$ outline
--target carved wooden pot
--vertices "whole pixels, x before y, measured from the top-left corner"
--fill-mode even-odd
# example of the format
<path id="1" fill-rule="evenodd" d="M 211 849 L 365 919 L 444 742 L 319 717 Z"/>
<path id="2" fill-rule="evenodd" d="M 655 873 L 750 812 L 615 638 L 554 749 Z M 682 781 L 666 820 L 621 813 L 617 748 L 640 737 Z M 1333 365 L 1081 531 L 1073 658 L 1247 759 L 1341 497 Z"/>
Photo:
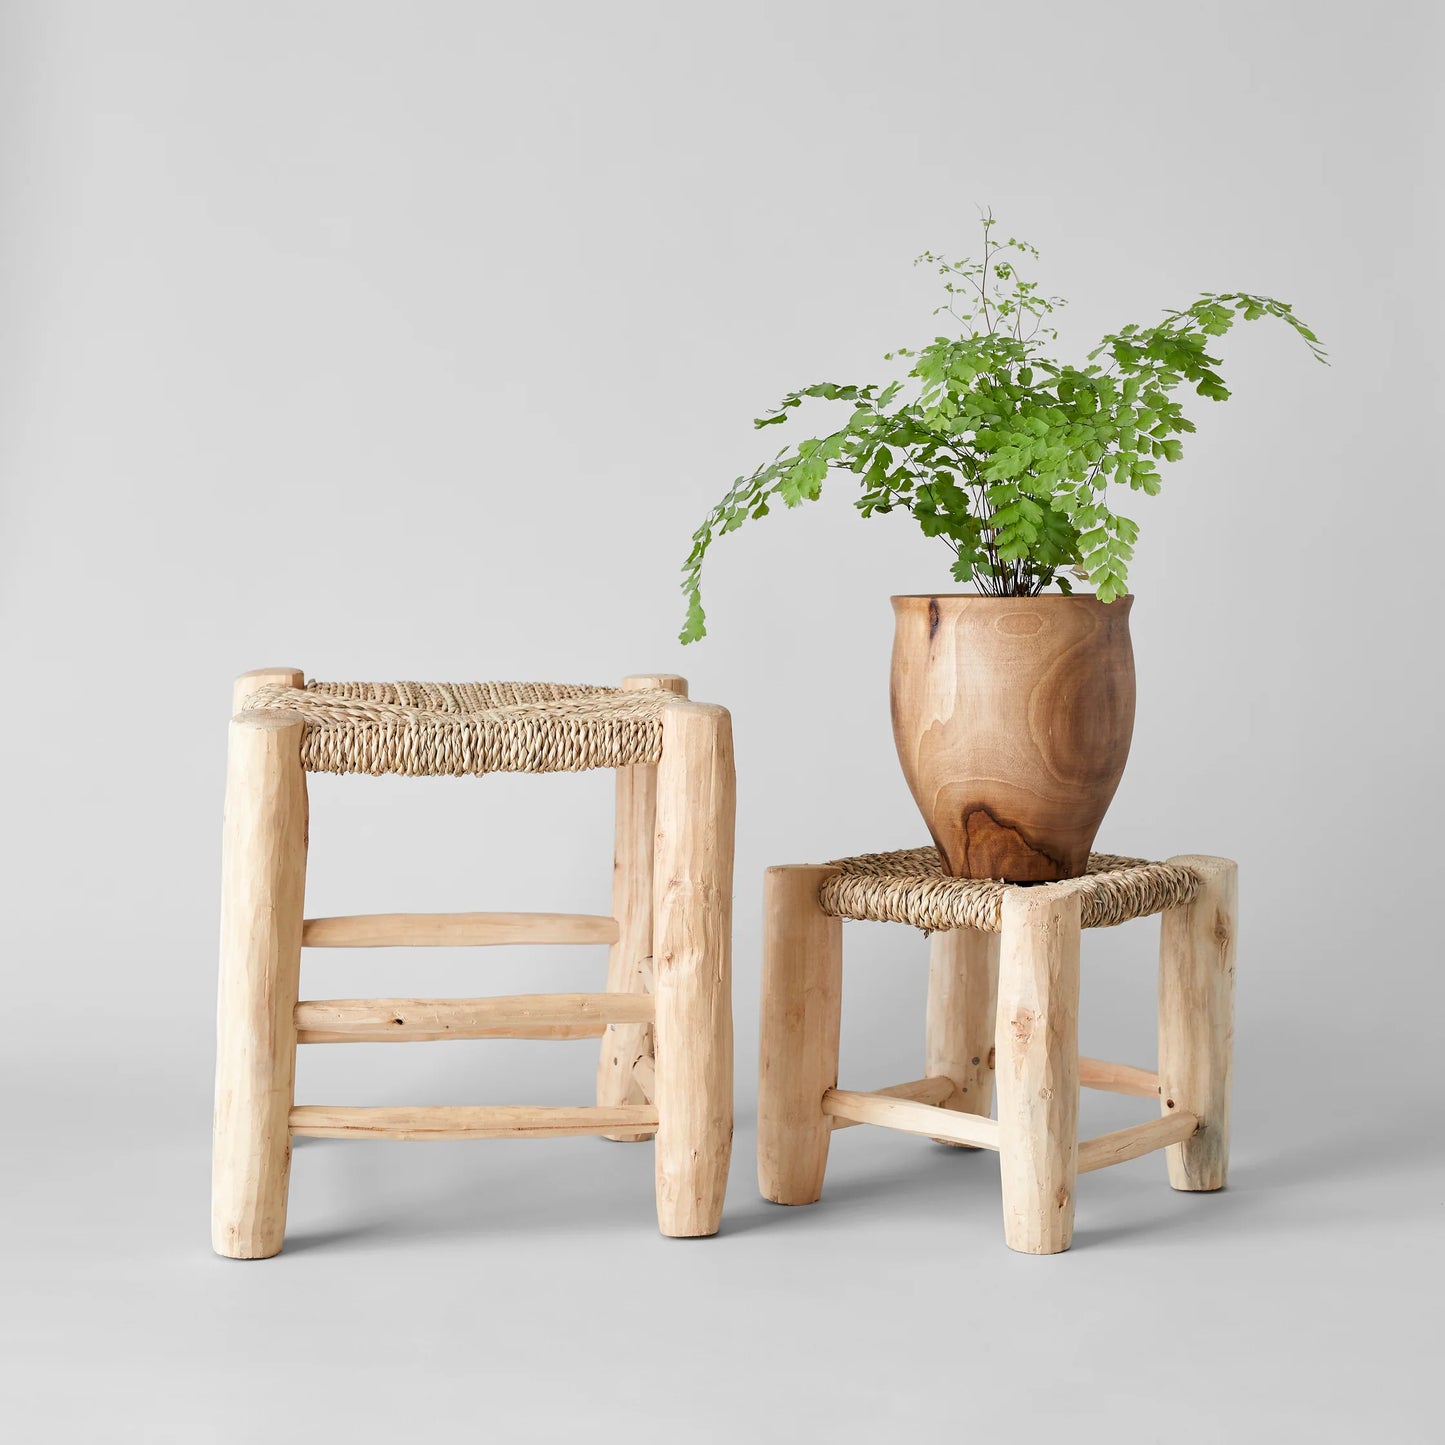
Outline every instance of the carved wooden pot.
<path id="1" fill-rule="evenodd" d="M 952 875 L 1023 882 L 1056 880 L 1082 875 L 1095 837 L 1122 775 L 1130 746 L 1135 708 L 1135 679 L 1129 627 L 1130 595 L 1105 605 L 1090 595 L 1005 598 L 970 596 L 894 596 L 896 626 L 891 679 L 892 719 L 898 754 L 910 788 Z"/>

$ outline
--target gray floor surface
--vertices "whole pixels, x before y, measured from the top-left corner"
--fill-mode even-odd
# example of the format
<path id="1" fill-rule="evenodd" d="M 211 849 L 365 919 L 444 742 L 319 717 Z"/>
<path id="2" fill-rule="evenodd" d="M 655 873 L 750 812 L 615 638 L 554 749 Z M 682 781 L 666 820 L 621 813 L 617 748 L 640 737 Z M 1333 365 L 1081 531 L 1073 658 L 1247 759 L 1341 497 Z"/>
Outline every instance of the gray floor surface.
<path id="1" fill-rule="evenodd" d="M 835 1137 L 825 1200 L 807 1210 L 771 1207 L 755 1194 L 752 1121 L 740 1121 L 725 1230 L 712 1241 L 669 1242 L 654 1233 L 650 1147 L 593 1140 L 435 1145 L 301 1141 L 296 1150 L 288 1248 L 272 1262 L 223 1262 L 207 1250 L 207 1139 L 164 1100 L 57 1099 L 55 1114 L 12 1129 L 10 1208 L 16 1212 L 4 1356 L 12 1440 L 184 1442 L 339 1440 L 884 1441 L 943 1431 L 960 1440 L 985 1431 L 1024 1442 L 1070 1434 L 1124 1441 L 1434 1439 L 1445 1178 L 1415 1119 L 1360 1113 L 1346 1127 L 1303 1101 L 1259 1100 L 1238 1110 L 1233 1185 L 1218 1196 L 1174 1194 L 1155 1155 L 1083 1179 L 1075 1249 L 1057 1258 L 1018 1257 L 1001 1244 L 996 1157 L 860 1127 Z M 1088 1117 L 1100 1129 L 1124 1122 L 1139 1102 L 1105 1099 Z M 1279 1129 L 1286 1103 L 1299 1126 Z"/>

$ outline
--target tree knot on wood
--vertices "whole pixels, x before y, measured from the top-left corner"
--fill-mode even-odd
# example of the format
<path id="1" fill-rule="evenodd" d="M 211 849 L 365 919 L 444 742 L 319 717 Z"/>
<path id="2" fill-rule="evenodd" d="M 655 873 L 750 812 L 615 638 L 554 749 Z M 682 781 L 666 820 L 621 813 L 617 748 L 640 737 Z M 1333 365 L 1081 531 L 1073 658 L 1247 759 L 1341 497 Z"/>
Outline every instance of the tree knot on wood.
<path id="1" fill-rule="evenodd" d="M 1038 1017 L 1033 1010 L 1021 1009 L 1009 1021 L 1015 1047 L 1019 1049 L 1025 1049 L 1033 1038 Z"/>
<path id="2" fill-rule="evenodd" d="M 1223 910 L 1216 911 L 1213 923 L 1212 934 L 1214 939 L 1222 951 L 1228 948 L 1232 934 L 1230 918 Z"/>
<path id="3" fill-rule="evenodd" d="M 964 875 L 991 877 L 1008 876 L 1026 878 L 1038 871 L 1042 859 L 1046 877 L 1055 877 L 1064 867 L 1064 863 L 1028 837 L 1019 825 L 997 815 L 986 806 L 980 805 L 965 811 L 961 817 L 962 867 L 951 870 Z M 950 866 L 955 861 L 950 853 Z"/>

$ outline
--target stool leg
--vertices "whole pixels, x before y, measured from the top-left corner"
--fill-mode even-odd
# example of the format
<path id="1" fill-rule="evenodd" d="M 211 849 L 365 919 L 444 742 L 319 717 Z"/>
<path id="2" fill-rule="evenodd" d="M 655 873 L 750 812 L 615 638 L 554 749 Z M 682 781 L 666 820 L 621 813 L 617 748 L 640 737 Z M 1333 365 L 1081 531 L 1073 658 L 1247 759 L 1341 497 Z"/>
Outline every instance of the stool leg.
<path id="1" fill-rule="evenodd" d="M 823 1093 L 837 1084 L 841 1009 L 842 920 L 823 913 L 818 902 L 819 889 L 838 869 L 826 866 L 769 867 L 764 878 L 764 935 L 758 1115 L 758 1177 L 761 1194 L 773 1203 L 807 1205 L 821 1197 L 833 1122 L 820 1109 Z"/>
<path id="2" fill-rule="evenodd" d="M 285 1227 L 290 1157 L 289 1111 L 292 1107 L 296 1038 L 293 1016 L 298 993 L 307 839 L 307 789 L 300 753 L 305 724 L 295 712 L 243 712 L 231 721 L 223 841 L 222 913 L 213 1153 L 212 1240 L 216 1253 L 235 1258 L 265 1258 L 281 1251 Z"/>
<path id="3" fill-rule="evenodd" d="M 733 1126 L 733 1047 L 731 1001 L 731 926 L 735 808 L 735 780 L 730 717 L 722 707 L 679 701 L 664 710 L 662 758 L 658 766 L 655 872 L 654 973 L 655 1020 L 656 1200 L 660 1232 L 670 1236 L 711 1235 L 719 1228 L 729 1164 Z"/>
<path id="4" fill-rule="evenodd" d="M 1183 1109 L 1198 1116 L 1201 1125 L 1192 1137 L 1165 1150 L 1170 1181 L 1177 1191 L 1214 1191 L 1226 1186 L 1229 1148 L 1229 1108 L 1232 1077 L 1233 1013 L 1237 919 L 1237 867 L 1231 860 L 1204 856 L 1179 856 L 1168 861 L 1193 869 L 1203 882 L 1194 900 L 1166 912 L 1161 919 L 1159 991 L 1159 1070 L 1162 1112 Z"/>
<path id="5" fill-rule="evenodd" d="M 619 926 L 619 938 L 609 952 L 607 992 L 642 992 L 650 985 L 653 944 L 653 878 L 657 767 L 652 764 L 617 769 L 612 909 Z M 651 1024 L 611 1024 L 602 1038 L 597 1079 L 597 1105 L 605 1107 L 647 1103 L 646 1093 L 633 1074 L 640 1060 L 653 1057 Z M 637 675 L 623 679 L 622 690 L 661 689 L 686 697 L 686 679 L 672 675 Z M 618 1142 L 635 1142 L 652 1138 L 652 1131 L 624 1132 L 603 1136 Z"/>
<path id="6" fill-rule="evenodd" d="M 930 964 L 926 1020 L 925 1075 L 950 1078 L 958 1090 L 944 1105 L 952 1110 L 986 1116 L 992 1112 L 1000 935 L 967 928 L 933 933 L 930 945 Z"/>
<path id="7" fill-rule="evenodd" d="M 1013 889 L 1004 897 L 997 1020 L 997 1091 L 1005 1237 L 1009 1248 L 1032 1254 L 1054 1254 L 1069 1248 L 1073 1232 L 1079 1092 L 1077 1037 L 1081 903 L 1078 892 L 1065 888 Z"/>

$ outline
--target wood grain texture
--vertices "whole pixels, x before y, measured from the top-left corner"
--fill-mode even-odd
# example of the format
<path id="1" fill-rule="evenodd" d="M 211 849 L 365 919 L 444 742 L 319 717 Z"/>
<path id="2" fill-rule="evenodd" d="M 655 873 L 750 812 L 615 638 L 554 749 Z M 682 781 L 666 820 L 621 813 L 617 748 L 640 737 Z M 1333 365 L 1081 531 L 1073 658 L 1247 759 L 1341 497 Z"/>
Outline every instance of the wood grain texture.
<path id="1" fill-rule="evenodd" d="M 992 1109 L 995 1065 L 994 1033 L 996 1022 L 999 935 L 968 929 L 935 932 L 930 939 L 930 963 L 925 1032 L 925 1072 L 928 1077 L 948 1076 L 957 1088 L 944 1107 L 987 1117 Z"/>
<path id="2" fill-rule="evenodd" d="M 619 936 L 618 922 L 610 916 L 550 913 L 438 913 L 430 914 L 373 914 L 311 918 L 304 921 L 302 945 L 309 948 L 433 947 L 613 943 Z"/>
<path id="3" fill-rule="evenodd" d="M 413 1042 L 510 1038 L 563 1040 L 600 1037 L 608 1025 L 647 1023 L 653 1014 L 652 998 L 638 994 L 575 993 L 479 998 L 385 998 L 310 1000 L 297 1003 L 294 1013 L 298 1043 L 377 1042 Z"/>
<path id="4" fill-rule="evenodd" d="M 1131 596 L 1103 605 L 1091 596 L 1015 598 L 971 596 L 894 596 L 895 624 L 891 687 L 894 735 L 905 778 L 951 873 L 964 877 L 1046 882 L 1080 875 L 1127 761 L 1135 708 L 1134 666 L 1128 626 Z"/>
<path id="5" fill-rule="evenodd" d="M 824 914 L 819 905 L 819 889 L 838 869 L 824 865 L 769 867 L 764 878 L 764 929 L 758 1107 L 758 1182 L 763 1198 L 785 1205 L 808 1205 L 821 1197 L 832 1126 L 822 1107 L 823 1092 L 836 1086 L 841 1015 L 842 919 Z"/>
<path id="6" fill-rule="evenodd" d="M 953 1081 L 945 1077 L 936 1077 L 909 1081 L 877 1090 L 869 1091 L 870 1095 L 908 1100 L 933 1105 L 945 1105 L 957 1090 Z M 834 1115 L 829 1118 L 833 1130 L 853 1127 L 861 1121 Z"/>
<path id="7" fill-rule="evenodd" d="M 607 988 L 611 993 L 643 992 L 650 988 L 654 903 L 653 877 L 655 838 L 657 773 L 656 765 L 637 765 L 616 770 L 612 907 L 619 931 L 608 956 Z M 646 1103 L 636 1075 L 636 1064 L 653 1053 L 653 1029 L 651 1023 L 618 1023 L 605 1031 L 599 1055 L 596 1096 L 599 1107 Z M 624 691 L 661 689 L 686 698 L 687 680 L 671 673 L 627 676 L 621 684 Z M 651 1137 L 650 1132 L 609 1135 L 616 1142 L 639 1142 Z"/>
<path id="8" fill-rule="evenodd" d="M 1132 1159 L 1190 1138 L 1196 1132 L 1199 1121 L 1193 1114 L 1176 1109 L 1166 1116 L 1081 1142 L 1078 1147 L 1078 1172 L 1082 1174 Z"/>
<path id="9" fill-rule="evenodd" d="M 1222 1189 L 1227 1183 L 1233 1050 L 1233 1019 L 1237 936 L 1237 866 L 1229 859 L 1187 854 L 1168 861 L 1190 868 L 1202 881 L 1194 900 L 1166 912 L 1161 919 L 1159 986 L 1159 1073 L 1161 1113 L 1184 1111 L 1198 1116 L 1199 1129 L 1166 1152 L 1170 1183 L 1176 1190 L 1205 1192 Z"/>
<path id="10" fill-rule="evenodd" d="M 856 1123 L 866 1123 L 939 1139 L 945 1142 L 995 1150 L 999 1148 L 999 1125 L 993 1119 L 958 1113 L 939 1107 L 890 1095 L 840 1090 L 834 1088 L 824 1094 L 822 1104 L 824 1113 L 841 1117 Z"/>
<path id="11" fill-rule="evenodd" d="M 654 873 L 654 1102 L 658 1117 L 655 1156 L 657 1210 L 661 1233 L 671 1236 L 710 1236 L 719 1227 L 730 1160 L 733 1128 L 733 1027 L 731 1005 L 731 947 L 735 812 L 735 769 L 730 716 L 724 708 L 679 699 L 664 709 L 662 757 L 658 765 Z"/>
<path id="12" fill-rule="evenodd" d="M 996 1082 L 1006 1243 L 1019 1252 L 1048 1255 L 1068 1249 L 1073 1234 L 1079 1093 L 1077 1039 L 1081 910 L 1079 893 L 1065 884 L 1043 889 L 1010 891 L 1004 900 L 998 1000 Z"/>
<path id="13" fill-rule="evenodd" d="M 231 1258 L 264 1258 L 280 1253 L 284 1236 L 291 1160 L 287 1116 L 292 1104 L 296 1040 L 293 1019 L 298 990 L 307 847 L 307 788 L 300 755 L 305 723 L 295 712 L 241 712 L 230 725 L 222 853 L 222 891 L 212 1183 L 212 1244 L 217 1253 Z"/>
<path id="14" fill-rule="evenodd" d="M 1156 1098 L 1159 1094 L 1159 1077 L 1157 1073 L 1122 1063 L 1085 1057 L 1079 1059 L 1080 1085 L 1084 1087 L 1100 1091 L 1143 1097 Z"/>
<path id="15" fill-rule="evenodd" d="M 416 1141 L 515 1138 L 551 1138 L 585 1135 L 601 1135 L 620 1130 L 633 1131 L 657 1126 L 656 1111 L 647 1105 L 612 1108 L 528 1106 L 424 1106 L 358 1107 L 310 1105 L 294 1107 L 290 1112 L 290 1134 L 297 1136 L 329 1138 L 369 1138 Z"/>

